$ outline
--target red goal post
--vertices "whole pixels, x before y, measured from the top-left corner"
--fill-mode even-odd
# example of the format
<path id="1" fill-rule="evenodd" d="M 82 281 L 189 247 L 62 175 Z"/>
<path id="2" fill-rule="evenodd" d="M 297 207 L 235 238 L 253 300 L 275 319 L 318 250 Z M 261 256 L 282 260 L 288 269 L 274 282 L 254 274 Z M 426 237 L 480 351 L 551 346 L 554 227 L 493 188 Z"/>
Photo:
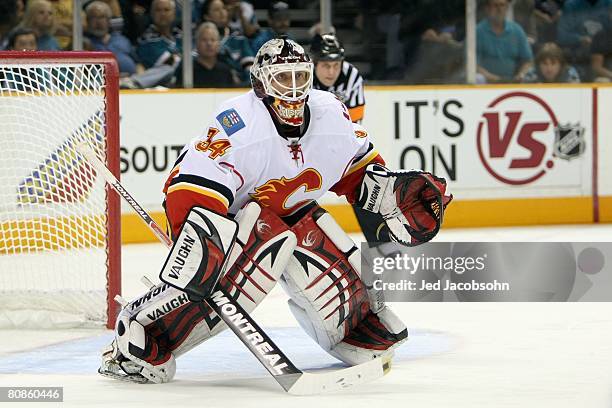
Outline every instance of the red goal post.
<path id="1" fill-rule="evenodd" d="M 86 140 L 115 176 L 119 179 L 119 75 L 116 60 L 110 52 L 84 52 L 0 51 L 0 185 L 0 327 L 61 327 L 102 324 L 113 328 L 119 307 L 113 299 L 121 290 L 120 199 L 76 150 L 76 144 Z"/>

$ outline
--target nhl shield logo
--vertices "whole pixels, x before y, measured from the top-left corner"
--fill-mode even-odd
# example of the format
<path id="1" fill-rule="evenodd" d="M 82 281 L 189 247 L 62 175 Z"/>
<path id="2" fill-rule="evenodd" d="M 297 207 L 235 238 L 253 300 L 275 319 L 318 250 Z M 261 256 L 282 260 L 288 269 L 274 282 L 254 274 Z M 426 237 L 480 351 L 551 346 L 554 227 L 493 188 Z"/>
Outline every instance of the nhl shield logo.
<path id="1" fill-rule="evenodd" d="M 566 160 L 570 160 L 579 157 L 585 151 L 586 143 L 584 136 L 585 128 L 579 125 L 581 123 L 560 125 L 555 130 L 555 140 L 553 148 L 554 156 Z"/>

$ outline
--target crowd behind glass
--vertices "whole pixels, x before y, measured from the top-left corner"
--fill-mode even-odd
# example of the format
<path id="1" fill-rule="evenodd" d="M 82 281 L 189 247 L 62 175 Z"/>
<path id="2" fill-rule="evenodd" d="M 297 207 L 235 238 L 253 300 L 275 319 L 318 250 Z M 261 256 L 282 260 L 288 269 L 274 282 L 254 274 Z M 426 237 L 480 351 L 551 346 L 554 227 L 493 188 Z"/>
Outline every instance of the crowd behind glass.
<path id="1" fill-rule="evenodd" d="M 480 0 L 478 4 L 476 33 L 477 83 L 560 82 L 609 82 L 612 78 L 612 0 Z M 465 0 L 411 0 L 384 2 L 372 0 L 336 0 L 332 2 L 333 29 L 346 50 L 346 58 L 358 67 L 366 81 L 415 84 L 465 83 Z M 193 71 L 195 87 L 219 87 L 248 86 L 250 66 L 258 49 L 269 39 L 285 34 L 303 44 L 307 50 L 312 37 L 320 32 L 318 1 L 301 0 L 285 1 L 193 0 L 191 4 L 193 43 Z M 182 87 L 182 50 L 181 3 L 174 0 L 85 0 L 82 8 L 84 49 L 112 51 L 119 63 L 122 88 L 146 88 L 155 86 Z M 72 49 L 73 0 L 1 0 L 0 5 L 0 49 L 57 51 Z"/>

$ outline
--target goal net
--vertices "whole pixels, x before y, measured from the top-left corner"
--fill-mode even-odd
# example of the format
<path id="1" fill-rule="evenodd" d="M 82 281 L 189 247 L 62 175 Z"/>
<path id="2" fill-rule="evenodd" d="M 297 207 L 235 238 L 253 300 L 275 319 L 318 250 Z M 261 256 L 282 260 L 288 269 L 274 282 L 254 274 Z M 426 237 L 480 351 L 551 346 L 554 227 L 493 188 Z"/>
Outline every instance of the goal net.
<path id="1" fill-rule="evenodd" d="M 113 325 L 117 311 L 113 298 L 120 291 L 120 259 L 119 200 L 76 149 L 80 143 L 87 143 L 115 175 L 119 176 L 118 97 L 118 75 L 115 62 L 110 53 L 56 52 L 0 52 L 0 327 L 43 328 Z"/>

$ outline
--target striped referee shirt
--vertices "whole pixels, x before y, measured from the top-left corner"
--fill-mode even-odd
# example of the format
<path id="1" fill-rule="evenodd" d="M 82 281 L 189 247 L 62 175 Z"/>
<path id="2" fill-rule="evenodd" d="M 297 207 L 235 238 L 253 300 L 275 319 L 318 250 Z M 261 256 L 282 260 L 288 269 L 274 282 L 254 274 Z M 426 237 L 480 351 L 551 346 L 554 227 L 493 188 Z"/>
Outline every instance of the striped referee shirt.
<path id="1" fill-rule="evenodd" d="M 363 79 L 358 70 L 355 66 L 343 60 L 341 72 L 337 80 L 331 87 L 327 87 L 321 83 L 315 75 L 313 83 L 315 89 L 327 91 L 335 94 L 347 107 L 352 121 L 358 123 L 360 123 L 364 115 L 365 103 L 363 85 Z"/>

